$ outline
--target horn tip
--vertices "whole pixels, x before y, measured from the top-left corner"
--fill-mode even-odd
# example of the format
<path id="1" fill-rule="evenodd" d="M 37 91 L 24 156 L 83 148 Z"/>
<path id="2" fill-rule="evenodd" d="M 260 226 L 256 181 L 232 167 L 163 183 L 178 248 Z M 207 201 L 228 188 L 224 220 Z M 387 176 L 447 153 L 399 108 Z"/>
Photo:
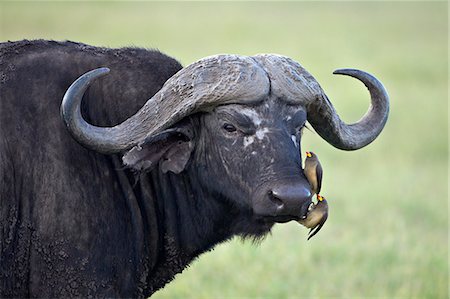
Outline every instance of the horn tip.
<path id="1" fill-rule="evenodd" d="M 92 71 L 96 75 L 104 75 L 109 73 L 110 71 L 111 70 L 107 67 L 100 67 L 102 68 L 98 68 Z"/>
<path id="2" fill-rule="evenodd" d="M 110 69 L 107 67 L 102 67 L 98 69 L 102 71 L 102 72 L 106 72 L 106 73 L 110 72 Z"/>
<path id="3" fill-rule="evenodd" d="M 338 69 L 333 72 L 333 74 L 344 75 L 351 75 L 356 73 L 357 72 L 361 72 L 355 69 L 345 68 L 343 69 Z"/>
<path id="4" fill-rule="evenodd" d="M 388 93 L 382 83 L 376 77 L 369 73 L 356 69 L 347 68 L 343 69 L 338 69 L 333 72 L 333 74 L 350 76 L 351 77 L 355 78 L 363 82 L 369 89 L 374 88 L 379 89 L 383 94 L 385 99 L 388 101 L 389 99 Z"/>

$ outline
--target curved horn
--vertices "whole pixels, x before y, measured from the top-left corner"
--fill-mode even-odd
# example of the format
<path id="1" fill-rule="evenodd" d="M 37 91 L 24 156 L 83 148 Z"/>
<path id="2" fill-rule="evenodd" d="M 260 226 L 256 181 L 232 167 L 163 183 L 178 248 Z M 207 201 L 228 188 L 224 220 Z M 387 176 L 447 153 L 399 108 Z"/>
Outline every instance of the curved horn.
<path id="1" fill-rule="evenodd" d="M 306 107 L 308 120 L 321 137 L 335 147 L 345 150 L 355 150 L 364 147 L 375 139 L 381 132 L 386 122 L 389 111 L 389 98 L 387 93 L 381 82 L 371 75 L 363 71 L 351 69 L 343 69 L 335 71 L 334 74 L 338 74 L 347 75 L 356 78 L 364 83 L 369 90 L 371 97 L 371 104 L 367 112 L 362 119 L 353 124 L 345 124 L 339 117 L 337 113 L 321 87 L 314 77 L 309 73 L 298 63 L 287 57 L 270 54 L 262 54 L 255 57 L 260 64 L 265 68 L 270 76 L 272 93 L 276 95 L 283 100 L 295 105 L 300 105 Z"/>
<path id="2" fill-rule="evenodd" d="M 312 101 L 308 108 L 308 120 L 320 136 L 332 145 L 340 149 L 347 150 L 355 150 L 364 147 L 373 141 L 380 133 L 384 127 L 389 113 L 389 97 L 382 83 L 373 76 L 363 71 L 352 69 L 340 69 L 333 72 L 336 74 L 351 76 L 363 82 L 370 92 L 371 98 L 371 104 L 367 112 L 358 122 L 351 124 L 344 123 L 339 117 L 333 106 L 324 93 L 316 101 Z"/>
<path id="3" fill-rule="evenodd" d="M 87 88 L 88 88 L 92 81 L 108 74 L 110 70 L 107 68 L 100 68 L 91 71 L 78 78 L 69 88 L 64 95 L 61 106 L 61 116 L 65 123 L 69 131 L 78 142 L 82 144 L 87 145 L 95 143 L 96 148 L 103 149 L 112 147 L 110 138 L 105 138 L 104 130 L 108 130 L 108 128 L 102 128 L 90 125 L 82 118 L 80 106 L 82 98 Z"/>
<path id="4" fill-rule="evenodd" d="M 250 104 L 260 100 L 270 89 L 269 80 L 264 70 L 251 58 L 234 55 L 217 55 L 200 60 L 181 70 L 169 79 L 164 85 L 137 113 L 120 124 L 110 128 L 98 127 L 89 124 L 81 117 L 80 106 L 83 95 L 86 90 L 93 81 L 109 72 L 106 68 L 96 69 L 81 76 L 71 85 L 64 96 L 61 108 L 62 117 L 73 137 L 80 143 L 86 147 L 102 153 L 115 153 L 128 149 L 144 140 L 145 138 L 169 127 L 186 116 L 199 111 L 208 111 L 218 105 L 234 103 L 245 103 Z"/>

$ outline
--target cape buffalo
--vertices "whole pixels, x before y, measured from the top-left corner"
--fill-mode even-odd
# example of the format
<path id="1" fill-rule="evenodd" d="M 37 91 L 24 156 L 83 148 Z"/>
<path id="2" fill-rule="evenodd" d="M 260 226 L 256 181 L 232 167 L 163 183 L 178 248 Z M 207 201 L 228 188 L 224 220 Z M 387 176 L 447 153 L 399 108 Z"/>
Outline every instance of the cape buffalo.
<path id="1" fill-rule="evenodd" d="M 147 297 L 162 287 L 199 255 L 233 236 L 258 239 L 267 234 L 275 223 L 301 219 L 306 216 L 311 200 L 310 187 L 302 171 L 300 148 L 301 132 L 307 120 L 323 139 L 339 149 L 356 150 L 372 142 L 384 128 L 389 108 L 387 92 L 379 81 L 363 71 L 347 69 L 335 72 L 357 78 L 367 86 L 371 96 L 371 105 L 366 115 L 356 123 L 348 125 L 342 122 L 318 83 L 301 65 L 286 57 L 275 55 L 240 56 L 236 55 L 220 55 L 204 58 L 184 68 L 175 60 L 157 51 L 135 48 L 107 49 L 77 43 L 38 40 L 0 43 L 0 297 Z"/>

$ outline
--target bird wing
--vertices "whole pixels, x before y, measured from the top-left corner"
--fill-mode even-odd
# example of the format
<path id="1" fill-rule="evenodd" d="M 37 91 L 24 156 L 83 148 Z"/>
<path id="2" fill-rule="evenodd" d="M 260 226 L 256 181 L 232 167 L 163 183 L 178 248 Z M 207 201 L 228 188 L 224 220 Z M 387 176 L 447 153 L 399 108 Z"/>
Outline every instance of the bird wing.
<path id="1" fill-rule="evenodd" d="M 320 163 L 318 163 L 316 167 L 317 186 L 317 194 L 320 194 L 321 187 L 322 181 L 323 172 L 322 167 Z"/>
<path id="2" fill-rule="evenodd" d="M 328 212 L 325 212 L 325 213 L 319 223 L 314 227 L 310 230 L 309 235 L 307 239 L 307 240 L 311 239 L 314 235 L 318 233 L 323 226 L 326 221 L 328 217 Z"/>
<path id="3" fill-rule="evenodd" d="M 317 226 L 316 227 L 311 229 L 308 235 L 308 236 L 307 240 L 311 239 L 314 235 L 318 233 L 323 226 L 325 222 L 324 220 L 323 222 L 322 222 Z"/>

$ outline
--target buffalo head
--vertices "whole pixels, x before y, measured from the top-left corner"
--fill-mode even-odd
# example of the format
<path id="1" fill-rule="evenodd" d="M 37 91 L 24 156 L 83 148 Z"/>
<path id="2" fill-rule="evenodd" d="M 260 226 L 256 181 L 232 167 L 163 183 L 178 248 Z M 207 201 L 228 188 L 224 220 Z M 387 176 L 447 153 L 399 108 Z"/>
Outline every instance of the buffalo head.
<path id="1" fill-rule="evenodd" d="M 358 149 L 372 142 L 383 129 L 388 116 L 389 104 L 387 93 L 381 83 L 374 77 L 362 71 L 349 69 L 334 72 L 357 78 L 367 86 L 371 95 L 371 104 L 367 113 L 360 121 L 349 125 L 341 120 L 317 81 L 297 63 L 288 58 L 276 55 L 260 55 L 249 57 L 230 55 L 219 55 L 203 59 L 184 68 L 167 81 L 163 87 L 133 116 L 116 126 L 107 128 L 97 127 L 87 123 L 81 116 L 80 105 L 84 93 L 92 81 L 108 72 L 106 68 L 94 70 L 80 77 L 67 91 L 62 104 L 61 112 L 66 125 L 73 136 L 82 145 L 101 153 L 124 153 L 123 162 L 130 167 L 142 171 L 153 169 L 156 165 L 164 173 L 195 172 L 204 191 L 215 197 L 230 201 L 233 205 L 251 211 L 253 217 L 269 220 L 273 222 L 283 222 L 304 217 L 311 202 L 310 187 L 302 171 L 300 143 L 302 130 L 307 120 L 324 139 L 335 147 L 346 150 Z"/>

